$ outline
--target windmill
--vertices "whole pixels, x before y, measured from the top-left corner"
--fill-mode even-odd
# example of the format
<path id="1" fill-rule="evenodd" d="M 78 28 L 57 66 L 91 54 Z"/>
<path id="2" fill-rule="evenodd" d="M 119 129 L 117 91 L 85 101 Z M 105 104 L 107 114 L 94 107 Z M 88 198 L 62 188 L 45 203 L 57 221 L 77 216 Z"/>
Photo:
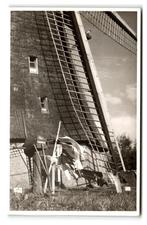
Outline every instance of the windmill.
<path id="1" fill-rule="evenodd" d="M 17 80 L 16 67 L 14 69 L 12 76 L 12 85 L 13 89 L 12 93 L 11 116 L 12 114 L 11 125 L 11 141 L 14 142 L 18 139 L 25 141 L 26 137 L 26 129 L 27 131 L 27 137 L 36 137 L 40 134 L 50 140 L 56 133 L 58 122 L 62 121 L 61 137 L 68 135 L 80 144 L 85 146 L 85 154 L 87 154 L 87 159 L 84 163 L 84 168 L 90 171 L 95 171 L 100 172 L 117 186 L 118 180 L 115 182 L 115 175 L 120 168 L 126 170 L 121 153 L 114 132 L 111 127 L 103 93 L 90 49 L 87 36 L 81 19 L 81 15 L 84 17 L 97 28 L 121 45 L 126 48 L 134 54 L 136 54 L 136 36 L 124 21 L 120 18 L 118 14 L 111 12 L 86 12 L 50 11 L 44 12 L 12 12 L 12 24 L 16 24 L 19 17 L 19 23 L 24 22 L 26 29 L 26 36 L 22 37 L 19 49 L 23 48 L 24 44 L 23 41 L 26 41 L 26 49 L 20 58 L 20 62 L 24 58 L 29 60 L 29 77 L 27 77 L 28 72 L 24 66 L 21 78 Z M 12 55 L 17 52 L 16 41 L 13 32 L 16 32 L 14 25 L 12 31 Z M 18 95 L 19 89 L 24 92 L 23 98 Z M 34 98 L 33 109 L 28 105 Z M 34 74 L 41 75 L 41 70 L 45 77 L 34 76 Z M 27 19 L 27 15 L 32 19 L 30 25 Z M 31 31 L 31 25 L 35 32 L 36 38 Z M 39 69 L 38 64 L 42 59 L 42 64 Z M 40 108 L 44 118 L 40 117 Z M 22 31 L 21 30 L 20 24 L 15 25 Z M 54 111 L 49 112 L 52 105 Z M 12 70 L 14 66 L 14 61 L 12 61 Z M 52 116 L 55 114 L 56 122 Z M 38 124 L 38 120 L 43 122 Z M 90 156 L 90 165 L 88 162 Z M 39 58 L 35 56 L 39 54 Z"/>

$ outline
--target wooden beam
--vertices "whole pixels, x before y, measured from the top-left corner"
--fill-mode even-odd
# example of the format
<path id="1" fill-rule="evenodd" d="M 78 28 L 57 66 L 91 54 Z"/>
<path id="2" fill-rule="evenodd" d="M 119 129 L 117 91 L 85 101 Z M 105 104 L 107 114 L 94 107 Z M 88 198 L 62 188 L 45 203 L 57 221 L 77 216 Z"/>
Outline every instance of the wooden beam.
<path id="1" fill-rule="evenodd" d="M 125 20 L 116 12 L 112 12 L 106 11 L 104 12 L 109 15 L 109 16 L 113 18 L 113 20 L 117 22 L 118 25 L 119 23 L 119 26 L 123 28 L 136 42 L 137 40 L 137 36 L 133 29 L 129 26 Z"/>
<path id="2" fill-rule="evenodd" d="M 34 174 L 33 175 L 33 182 L 34 180 L 33 185 L 33 192 L 38 194 L 42 194 L 42 186 L 41 171 L 41 167 L 40 160 L 38 156 L 37 152 L 35 152 L 33 158 L 33 170 Z"/>

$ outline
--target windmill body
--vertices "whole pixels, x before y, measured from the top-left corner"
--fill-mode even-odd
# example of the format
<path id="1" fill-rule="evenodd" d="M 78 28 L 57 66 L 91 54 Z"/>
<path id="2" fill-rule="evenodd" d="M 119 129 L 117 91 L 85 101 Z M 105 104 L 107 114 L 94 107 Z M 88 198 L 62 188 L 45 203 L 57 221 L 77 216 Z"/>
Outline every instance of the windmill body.
<path id="1" fill-rule="evenodd" d="M 25 162 L 28 166 L 29 174 L 33 174 L 33 160 L 34 155 L 33 144 L 36 144 L 38 150 L 42 155 L 42 144 L 45 148 L 45 154 L 52 156 L 59 122 L 62 121 L 59 137 L 69 137 L 81 146 L 84 150 L 84 160 L 81 160 L 83 171 L 94 171 L 95 174 L 102 174 L 103 178 L 106 182 L 105 184 L 115 184 L 115 179 L 113 179 L 119 169 L 125 170 L 125 166 L 113 131 L 110 126 L 109 119 L 102 90 L 89 46 L 88 41 L 91 37 L 87 38 L 79 12 L 75 12 L 49 11 L 45 12 L 41 11 L 12 11 L 11 16 L 11 131 L 10 135 L 11 153 L 25 147 L 26 155 Z M 73 173 L 69 183 L 66 174 L 63 170 L 61 175 L 58 174 L 65 186 L 85 185 L 87 179 L 80 178 L 78 184 Z M 105 15 L 111 19 L 116 20 L 116 15 L 106 13 Z M 89 20 L 90 16 L 95 23 L 95 18 L 88 14 L 82 12 Z M 124 31 L 128 30 L 128 26 Z M 43 138 L 41 140 L 37 137 Z"/>

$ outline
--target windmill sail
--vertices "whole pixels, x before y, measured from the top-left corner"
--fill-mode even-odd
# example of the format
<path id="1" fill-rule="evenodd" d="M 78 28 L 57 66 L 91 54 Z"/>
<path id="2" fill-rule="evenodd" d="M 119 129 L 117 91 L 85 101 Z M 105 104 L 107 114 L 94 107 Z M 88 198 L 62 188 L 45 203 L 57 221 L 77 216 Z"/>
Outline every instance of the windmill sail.
<path id="1" fill-rule="evenodd" d="M 109 162 L 112 166 L 113 163 L 115 168 L 114 150 L 115 140 L 112 129 L 111 131 L 106 121 L 106 105 L 104 108 L 104 100 L 101 87 L 98 79 L 96 69 L 94 65 L 91 53 L 87 42 L 85 33 L 79 13 L 71 12 L 73 13 L 63 12 L 46 12 L 46 16 L 48 23 L 49 31 L 52 37 L 60 67 L 70 100 L 80 125 L 94 154 L 96 152 L 102 152 L 102 154 L 107 156 L 106 158 L 110 157 Z M 96 166 L 94 163 L 94 169 Z M 109 167 L 110 170 L 110 164 Z"/>
<path id="2" fill-rule="evenodd" d="M 138 53 L 137 52 L 137 47 L 136 43 L 137 39 L 136 34 L 128 25 L 118 14 L 119 13 L 106 11 L 105 12 L 101 11 L 102 12 L 97 11 L 93 12 L 87 11 L 89 12 L 84 11 L 86 12 L 81 12 L 81 15 L 85 18 L 98 29 L 107 35 L 111 38 L 116 42 L 134 54 Z"/>

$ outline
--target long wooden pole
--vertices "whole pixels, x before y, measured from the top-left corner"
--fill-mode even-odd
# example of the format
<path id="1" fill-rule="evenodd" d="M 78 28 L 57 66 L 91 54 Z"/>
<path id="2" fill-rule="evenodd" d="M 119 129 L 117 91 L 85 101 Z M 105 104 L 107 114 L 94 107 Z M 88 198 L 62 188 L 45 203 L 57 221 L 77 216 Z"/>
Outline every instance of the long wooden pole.
<path id="1" fill-rule="evenodd" d="M 47 170 L 47 163 L 45 153 L 44 149 L 44 145 L 42 144 L 41 144 L 43 155 L 44 159 L 44 163 Z"/>
<path id="2" fill-rule="evenodd" d="M 41 193 L 42 195 L 42 190 L 43 190 L 42 186 L 41 171 L 41 165 L 40 160 L 36 151 L 33 156 L 33 169 L 34 167 L 33 176 L 34 180 L 33 187 L 33 192 L 36 193 L 40 194 Z"/>
<path id="3" fill-rule="evenodd" d="M 47 168 L 47 164 L 48 163 L 43 163 L 43 160 L 42 160 L 38 150 L 37 149 L 36 145 L 35 144 L 33 145 L 35 149 L 39 159 L 46 174 L 47 179 L 51 180 L 49 178 L 49 174 Z M 45 161 L 46 162 L 46 158 Z M 43 148 L 43 150 L 44 150 L 44 149 Z M 45 193 L 45 192 L 44 191 L 44 193 Z"/>
<path id="4" fill-rule="evenodd" d="M 56 168 L 56 164 L 54 162 L 52 165 L 52 194 L 55 194 L 55 176 Z"/>
<path id="5" fill-rule="evenodd" d="M 36 145 L 35 144 L 33 145 L 36 151 L 40 161 L 42 165 L 44 170 L 45 170 L 46 174 L 47 175 L 48 175 L 48 171 L 47 171 L 43 162 L 41 158 L 38 150 L 37 149 Z"/>
<path id="6" fill-rule="evenodd" d="M 28 136 L 26 124 L 25 118 L 23 112 L 22 114 L 23 126 L 24 126 L 25 138 L 28 138 Z"/>
<path id="7" fill-rule="evenodd" d="M 41 146 L 42 146 L 42 150 L 44 159 L 45 166 L 47 171 L 48 171 L 48 168 L 46 158 L 44 147 L 43 143 Z M 48 172 L 47 176 L 49 183 L 49 189 L 51 189 L 50 184 L 50 177 Z"/>
<path id="8" fill-rule="evenodd" d="M 57 181 L 60 186 L 61 183 L 61 171 L 59 167 L 57 167 Z M 59 157 L 62 151 L 62 145 L 57 144 L 57 157 Z"/>
<path id="9" fill-rule="evenodd" d="M 52 156 L 55 157 L 56 155 L 56 151 L 57 143 L 59 136 L 61 125 L 61 121 L 59 121 L 59 123 L 56 137 L 54 147 Z M 45 182 L 44 189 L 44 193 L 46 193 L 46 192 L 48 181 L 47 177 Z M 52 165 L 52 161 L 49 167 L 48 174 L 50 174 L 50 172 Z M 55 182 L 55 178 L 54 180 L 53 176 L 55 176 L 55 172 L 53 175 L 52 173 L 52 183 L 54 182 Z M 53 184 L 52 185 L 52 189 L 53 187 L 52 192 L 55 192 L 55 189 L 54 191 L 55 187 L 53 185 Z"/>

